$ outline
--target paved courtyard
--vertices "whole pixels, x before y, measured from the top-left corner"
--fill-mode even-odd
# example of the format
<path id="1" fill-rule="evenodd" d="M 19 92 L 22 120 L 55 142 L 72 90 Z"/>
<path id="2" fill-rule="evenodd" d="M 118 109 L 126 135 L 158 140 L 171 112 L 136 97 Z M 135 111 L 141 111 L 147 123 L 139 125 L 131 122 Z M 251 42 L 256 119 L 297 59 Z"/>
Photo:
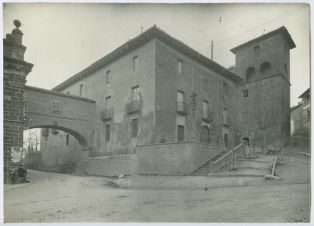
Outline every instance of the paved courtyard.
<path id="1" fill-rule="evenodd" d="M 33 183 L 18 185 L 4 185 L 4 204 L 5 222 L 309 222 L 310 190 L 310 181 L 309 172 L 310 162 L 308 157 L 297 154 L 282 156 L 277 169 L 277 174 L 282 180 L 266 180 L 262 177 L 191 177 L 133 176 L 120 179 L 100 177 L 86 177 L 29 170 L 29 177 Z"/>

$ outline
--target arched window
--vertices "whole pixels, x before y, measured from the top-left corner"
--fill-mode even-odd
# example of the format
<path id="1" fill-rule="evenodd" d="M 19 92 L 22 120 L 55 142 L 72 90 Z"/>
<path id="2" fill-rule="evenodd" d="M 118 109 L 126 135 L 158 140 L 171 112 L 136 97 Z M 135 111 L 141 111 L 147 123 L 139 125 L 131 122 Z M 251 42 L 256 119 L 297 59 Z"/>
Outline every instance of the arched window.
<path id="1" fill-rule="evenodd" d="M 246 72 L 246 81 L 248 82 L 252 80 L 254 78 L 255 74 L 255 69 L 253 67 L 249 67 Z"/>
<path id="2" fill-rule="evenodd" d="M 261 64 L 260 70 L 262 74 L 268 73 L 270 71 L 271 67 L 270 63 L 269 62 L 265 62 Z"/>

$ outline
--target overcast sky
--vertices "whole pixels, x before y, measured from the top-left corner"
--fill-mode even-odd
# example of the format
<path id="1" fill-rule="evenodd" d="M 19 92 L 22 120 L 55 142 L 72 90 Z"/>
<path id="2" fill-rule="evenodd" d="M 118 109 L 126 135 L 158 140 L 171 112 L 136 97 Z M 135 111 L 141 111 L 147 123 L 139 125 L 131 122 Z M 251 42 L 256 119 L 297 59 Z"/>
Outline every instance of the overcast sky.
<path id="1" fill-rule="evenodd" d="M 310 86 L 310 57 L 309 8 L 306 4 L 106 4 L 24 3 L 5 3 L 3 10 L 4 36 L 14 28 L 13 19 L 19 19 L 22 23 L 21 29 L 24 33 L 23 43 L 27 48 L 25 60 L 34 64 L 34 68 L 27 78 L 27 85 L 50 89 L 107 54 L 130 39 L 140 34 L 142 25 L 145 30 L 155 24 L 170 35 L 180 40 L 206 56 L 210 57 L 210 41 L 214 40 L 214 60 L 227 68 L 235 63 L 235 58 L 230 49 L 242 43 L 282 26 L 286 26 L 297 47 L 291 51 L 291 105 L 295 105 L 299 101 L 297 97 Z"/>

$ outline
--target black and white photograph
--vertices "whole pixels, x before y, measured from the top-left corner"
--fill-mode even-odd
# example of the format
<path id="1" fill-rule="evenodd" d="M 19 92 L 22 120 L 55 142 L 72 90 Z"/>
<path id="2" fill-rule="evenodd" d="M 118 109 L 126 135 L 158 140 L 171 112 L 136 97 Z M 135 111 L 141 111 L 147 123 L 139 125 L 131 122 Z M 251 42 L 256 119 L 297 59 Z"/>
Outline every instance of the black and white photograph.
<path id="1" fill-rule="evenodd" d="M 311 91 L 310 84 L 311 54 L 310 3 L 257 3 L 165 2 L 161 3 L 111 2 L 2 2 L 3 48 L 3 218 L 4 223 L 273 223 L 311 223 Z"/>

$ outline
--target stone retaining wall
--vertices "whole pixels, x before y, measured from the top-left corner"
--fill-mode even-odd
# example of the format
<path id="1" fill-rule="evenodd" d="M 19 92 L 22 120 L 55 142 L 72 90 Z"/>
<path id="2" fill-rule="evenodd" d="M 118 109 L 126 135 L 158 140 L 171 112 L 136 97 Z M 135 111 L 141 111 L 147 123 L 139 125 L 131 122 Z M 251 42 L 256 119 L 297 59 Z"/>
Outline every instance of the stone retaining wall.
<path id="1" fill-rule="evenodd" d="M 151 145 L 147 145 L 137 146 L 137 152 L 139 161 L 138 164 L 138 174 L 155 175 L 189 175 L 195 170 L 202 165 L 223 151 L 223 147 L 221 146 L 212 145 L 194 142 L 182 142 L 178 143 L 159 144 Z"/>

